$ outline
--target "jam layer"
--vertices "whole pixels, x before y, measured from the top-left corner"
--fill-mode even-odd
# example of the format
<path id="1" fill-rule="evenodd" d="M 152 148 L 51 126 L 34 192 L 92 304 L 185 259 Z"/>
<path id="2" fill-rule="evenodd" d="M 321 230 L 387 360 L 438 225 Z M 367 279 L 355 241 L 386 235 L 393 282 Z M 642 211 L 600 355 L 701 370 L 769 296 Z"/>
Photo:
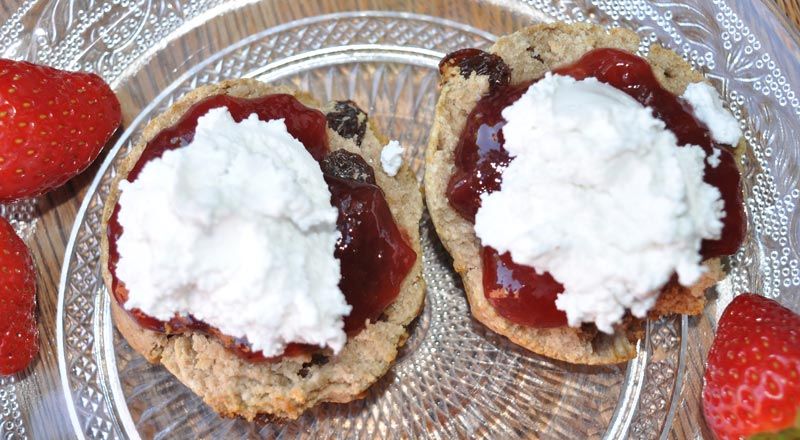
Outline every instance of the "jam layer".
<path id="1" fill-rule="evenodd" d="M 739 172 L 730 149 L 715 144 L 706 126 L 694 117 L 690 105 L 660 86 L 649 64 L 643 58 L 615 49 L 596 49 L 586 54 L 573 64 L 556 69 L 552 73 L 571 76 L 578 80 L 593 77 L 626 93 L 645 106 L 652 108 L 655 116 L 663 121 L 676 136 L 680 145 L 694 144 L 702 147 L 708 156 L 716 146 L 720 152 L 720 164 L 714 169 L 706 163 L 704 181 L 720 189 L 726 215 L 720 240 L 703 240 L 701 253 L 705 259 L 733 254 L 740 246 L 746 233 Z M 480 193 L 499 190 L 502 180 L 501 170 L 512 160 L 505 149 L 502 130 L 505 122 L 501 115 L 502 110 L 517 100 L 535 81 L 512 85 L 501 82 L 479 101 L 468 117 L 455 151 L 454 163 L 456 168 L 448 184 L 447 195 L 450 205 L 464 218 L 473 223 L 480 204 Z M 547 273 L 537 274 L 534 268 L 515 264 L 508 254 L 498 255 L 498 251 L 485 246 L 482 251 L 483 285 L 486 297 L 500 315 L 518 324 L 541 328 L 566 326 L 566 315 L 555 308 L 554 299 L 564 288 Z M 500 72 L 508 69 L 501 66 L 486 66 L 487 63 L 505 63 L 499 58 L 480 55 L 480 51 L 466 53 L 459 51 L 441 61 L 440 70 L 449 65 L 480 65 L 483 72 Z M 476 58 L 472 63 L 466 58 L 467 54 Z"/>
<path id="2" fill-rule="evenodd" d="M 227 107 L 237 122 L 255 113 L 261 120 L 284 119 L 290 134 L 302 142 L 309 152 L 320 164 L 326 182 L 332 195 L 331 204 L 338 209 L 337 229 L 343 234 L 333 254 L 341 261 L 341 288 L 352 311 L 345 319 L 345 331 L 353 336 L 366 326 L 367 321 L 376 321 L 387 306 L 396 299 L 403 281 L 416 260 L 416 254 L 394 221 L 382 191 L 375 182 L 373 170 L 360 156 L 343 151 L 329 152 L 326 115 L 317 110 L 306 107 L 291 95 L 275 94 L 253 99 L 245 99 L 222 95 L 212 96 L 193 105 L 175 125 L 160 132 L 148 143 L 126 180 L 134 181 L 147 162 L 161 156 L 165 151 L 185 146 L 193 139 L 198 118 L 213 108 Z M 281 356 L 266 359 L 261 352 L 253 352 L 246 338 L 235 338 L 223 334 L 216 328 L 191 316 L 176 316 L 168 321 L 157 320 L 137 309 L 127 311 L 142 327 L 167 334 L 180 334 L 189 331 L 203 332 L 215 338 L 239 356 L 250 361 L 273 361 L 285 356 L 294 356 L 319 350 L 319 347 L 302 344 L 290 344 Z M 123 283 L 116 276 L 116 266 L 119 259 L 116 242 L 124 231 L 118 221 L 119 205 L 116 205 L 108 224 L 109 254 L 109 270 L 112 276 L 113 295 L 121 306 L 128 300 L 128 292 Z"/>

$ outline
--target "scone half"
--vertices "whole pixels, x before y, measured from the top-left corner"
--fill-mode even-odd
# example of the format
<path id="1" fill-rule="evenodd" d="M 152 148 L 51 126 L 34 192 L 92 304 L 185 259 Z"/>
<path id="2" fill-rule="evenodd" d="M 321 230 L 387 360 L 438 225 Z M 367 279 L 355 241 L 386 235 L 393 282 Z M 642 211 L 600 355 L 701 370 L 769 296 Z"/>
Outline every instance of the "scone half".
<path id="1" fill-rule="evenodd" d="M 240 98 L 253 98 L 280 93 L 291 94 L 306 106 L 320 109 L 327 115 L 343 111 L 354 116 L 355 131 L 328 124 L 327 133 L 331 151 L 343 149 L 359 155 L 373 168 L 377 185 L 382 189 L 395 222 L 418 257 L 403 281 L 397 299 L 386 308 L 378 321 L 370 323 L 358 334 L 349 338 L 343 349 L 335 356 L 330 353 L 285 357 L 277 362 L 247 362 L 227 349 L 215 339 L 197 331 L 170 336 L 143 328 L 113 299 L 112 312 L 115 324 L 132 348 L 152 363 L 161 364 L 219 414 L 228 417 L 240 417 L 251 420 L 260 414 L 282 419 L 295 419 L 304 411 L 322 402 L 347 402 L 363 397 L 367 388 L 387 372 L 408 336 L 407 326 L 421 311 L 424 304 L 425 285 L 421 275 L 422 253 L 420 246 L 419 225 L 422 212 L 422 197 L 414 174 L 404 165 L 394 178 L 386 174 L 380 166 L 380 153 L 386 141 L 368 120 L 366 115 L 348 102 L 331 102 L 322 108 L 310 95 L 285 87 L 273 87 L 252 79 L 239 79 L 200 87 L 180 99 L 165 112 L 152 120 L 145 128 L 141 139 L 120 166 L 105 205 L 102 221 L 105 231 L 119 198 L 119 183 L 133 168 L 148 142 L 162 130 L 177 123 L 191 106 L 209 96 L 224 94 Z M 104 280 L 108 290 L 112 291 L 112 276 L 108 269 L 109 245 L 107 234 L 103 234 L 101 246 L 101 262 Z"/>
<path id="2" fill-rule="evenodd" d="M 440 95 L 426 153 L 425 191 L 427 206 L 439 237 L 452 257 L 455 270 L 461 275 L 473 316 L 489 328 L 533 352 L 555 359 L 578 364 L 612 364 L 627 361 L 636 355 L 636 342 L 641 336 L 641 320 L 627 319 L 617 327 L 615 334 L 607 335 L 587 326 L 580 328 L 563 327 L 546 329 L 518 325 L 499 315 L 484 295 L 480 245 L 472 223 L 460 216 L 450 205 L 446 193 L 448 183 L 455 169 L 454 152 L 470 112 L 490 88 L 490 76 L 479 69 L 463 73 L 457 64 L 443 66 Z M 539 78 L 552 69 L 575 61 L 589 51 L 599 48 L 614 48 L 636 53 L 640 43 L 635 32 L 622 29 L 607 30 L 596 25 L 555 23 L 531 26 L 499 39 L 487 52 L 497 55 L 510 67 L 511 85 Z M 724 276 L 718 258 L 705 261 L 708 270 L 696 284 L 687 288 L 674 283 L 665 288 L 651 312 L 651 318 L 674 313 L 697 314 L 702 312 L 705 302 L 704 292 Z M 647 58 L 660 84 L 673 94 L 680 95 L 689 83 L 702 81 L 703 77 L 677 54 L 659 46 L 652 46 Z"/>

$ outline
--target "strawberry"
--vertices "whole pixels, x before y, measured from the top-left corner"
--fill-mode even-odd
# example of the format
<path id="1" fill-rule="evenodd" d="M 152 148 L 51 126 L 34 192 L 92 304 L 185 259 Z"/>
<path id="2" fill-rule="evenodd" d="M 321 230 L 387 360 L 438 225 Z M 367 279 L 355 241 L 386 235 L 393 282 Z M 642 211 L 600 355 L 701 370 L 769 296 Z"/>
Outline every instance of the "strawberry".
<path id="1" fill-rule="evenodd" d="M 772 300 L 754 294 L 744 294 L 736 297 L 726 309 L 720 319 L 716 336 L 709 354 L 704 378 L 703 399 L 704 414 L 708 424 L 717 437 L 724 440 L 746 438 L 800 439 L 800 316 Z"/>
<path id="2" fill-rule="evenodd" d="M 68 72 L 20 61 L 0 59 L 0 202 L 40 195 L 63 184 L 91 164 L 119 125 L 121 120 L 120 103 L 110 88 L 97 74 Z"/>
<path id="3" fill-rule="evenodd" d="M 35 299 L 36 283 L 33 262 L 26 246 L 6 220 L 0 217 L 0 375 L 13 374 L 26 368 L 30 363 L 38 351 L 38 330 L 35 317 Z"/>

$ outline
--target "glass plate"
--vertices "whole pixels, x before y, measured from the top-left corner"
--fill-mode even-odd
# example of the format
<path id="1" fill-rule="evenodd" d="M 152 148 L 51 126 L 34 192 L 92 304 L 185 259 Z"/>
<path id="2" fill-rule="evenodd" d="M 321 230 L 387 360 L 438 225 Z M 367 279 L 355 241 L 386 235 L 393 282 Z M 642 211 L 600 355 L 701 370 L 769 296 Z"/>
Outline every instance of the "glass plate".
<path id="1" fill-rule="evenodd" d="M 126 129 L 106 158 L 86 196 L 73 229 L 62 272 L 57 326 L 61 375 L 73 427 L 80 438 L 226 438 L 233 437 L 452 438 L 459 437 L 620 438 L 699 437 L 707 435 L 700 416 L 698 400 L 702 365 L 719 313 L 735 293 L 753 289 L 800 309 L 798 185 L 798 140 L 800 105 L 794 87 L 798 84 L 797 41 L 763 4 L 743 1 L 670 1 L 548 0 L 463 2 L 357 1 L 282 2 L 265 0 L 78 0 L 45 2 L 27 0 L 0 30 L 0 54 L 14 53 L 62 68 L 92 70 L 104 76 L 117 91 L 124 106 Z M 554 20 L 586 21 L 635 29 L 647 44 L 657 41 L 677 51 L 709 76 L 746 128 L 745 185 L 750 232 L 742 250 L 729 260 L 729 276 L 718 285 L 703 316 L 690 319 L 680 317 L 649 323 L 637 357 L 627 365 L 595 368 L 572 366 L 535 356 L 505 341 L 471 319 L 461 285 L 427 218 L 423 221 L 424 275 L 429 286 L 426 307 L 396 365 L 359 402 L 321 405 L 292 423 L 258 423 L 221 419 L 162 368 L 151 366 L 133 352 L 113 328 L 99 268 L 100 217 L 114 172 L 149 119 L 197 85 L 238 77 L 255 77 L 269 82 L 294 84 L 324 100 L 351 98 L 363 105 L 385 133 L 407 145 L 406 158 L 421 178 L 423 153 L 437 95 L 437 62 L 444 53 L 461 47 L 487 47 L 497 36 L 529 23 Z M 358 11 L 366 3 L 373 11 Z M 19 31 L 32 25 L 34 32 Z"/>

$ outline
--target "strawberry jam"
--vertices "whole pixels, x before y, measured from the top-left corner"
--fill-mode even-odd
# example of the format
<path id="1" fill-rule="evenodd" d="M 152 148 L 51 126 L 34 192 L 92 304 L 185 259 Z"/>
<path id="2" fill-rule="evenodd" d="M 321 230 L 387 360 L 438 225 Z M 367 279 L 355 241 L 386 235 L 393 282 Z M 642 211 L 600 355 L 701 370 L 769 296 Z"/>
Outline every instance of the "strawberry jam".
<path id="1" fill-rule="evenodd" d="M 702 147 L 708 156 L 714 147 L 720 150 L 720 163 L 715 169 L 706 163 L 704 180 L 720 190 L 726 214 L 720 240 L 703 240 L 701 253 L 705 259 L 733 254 L 739 248 L 746 233 L 739 172 L 730 149 L 715 144 L 706 126 L 694 117 L 690 105 L 660 86 L 649 64 L 643 58 L 615 49 L 596 49 L 586 54 L 575 63 L 553 70 L 554 74 L 568 75 L 578 80 L 593 77 L 626 93 L 654 112 L 677 137 L 679 145 L 693 144 Z M 480 194 L 500 189 L 503 168 L 512 160 L 503 146 L 502 128 L 505 123 L 501 115 L 502 110 L 517 100 L 535 81 L 530 81 L 515 85 L 505 85 L 494 88 L 478 102 L 468 117 L 455 151 L 454 163 L 456 168 L 448 184 L 447 195 L 450 205 L 463 217 L 473 223 L 480 204 Z M 498 255 L 498 251 L 484 246 L 482 253 L 484 291 L 487 299 L 501 315 L 518 324 L 543 328 L 567 325 L 565 314 L 555 308 L 555 299 L 564 287 L 547 273 L 539 274 L 531 267 L 515 264 L 508 254 Z M 501 71 L 499 67 L 486 67 L 486 71 Z M 485 63 L 489 58 L 481 56 L 481 62 Z"/>
<path id="2" fill-rule="evenodd" d="M 405 277 L 416 259 L 415 252 L 409 247 L 392 218 L 390 210 L 381 190 L 376 184 L 356 181 L 326 174 L 325 178 L 332 195 L 332 203 L 340 210 L 336 226 L 342 235 L 334 254 L 340 260 L 343 274 L 340 286 L 353 310 L 345 319 L 345 331 L 349 334 L 354 334 L 363 328 L 367 320 L 373 322 L 377 321 L 384 309 L 393 302 Z"/>
<path id="3" fill-rule="evenodd" d="M 367 320 L 374 322 L 397 297 L 401 284 L 416 260 L 416 254 L 394 221 L 382 191 L 375 182 L 373 170 L 360 156 L 342 151 L 329 153 L 326 116 L 317 110 L 306 107 L 291 95 L 276 94 L 253 99 L 245 99 L 222 95 L 209 97 L 193 105 L 174 126 L 164 129 L 151 140 L 127 177 L 132 182 L 148 161 L 159 157 L 167 150 L 186 146 L 193 138 L 198 118 L 213 108 L 227 107 L 236 121 L 240 121 L 254 113 L 262 120 L 284 119 L 290 134 L 302 142 L 311 155 L 319 162 L 326 182 L 332 195 L 330 203 L 338 209 L 337 228 L 342 235 L 333 255 L 341 261 L 341 277 L 340 285 L 347 302 L 353 309 L 344 321 L 346 333 L 355 335 L 366 326 Z M 191 316 L 177 316 L 165 322 L 147 315 L 139 309 L 127 311 L 142 327 L 167 334 L 178 334 L 190 331 L 204 332 L 241 357 L 250 361 L 273 361 L 285 356 L 294 356 L 318 351 L 319 347 L 302 344 L 289 344 L 281 356 L 266 359 L 261 352 L 253 352 L 247 340 L 222 334 L 218 329 Z M 118 204 L 108 222 L 109 262 L 114 297 L 121 306 L 127 301 L 128 293 L 123 283 L 117 279 L 115 271 L 119 256 L 116 242 L 123 232 L 118 220 Z"/>

